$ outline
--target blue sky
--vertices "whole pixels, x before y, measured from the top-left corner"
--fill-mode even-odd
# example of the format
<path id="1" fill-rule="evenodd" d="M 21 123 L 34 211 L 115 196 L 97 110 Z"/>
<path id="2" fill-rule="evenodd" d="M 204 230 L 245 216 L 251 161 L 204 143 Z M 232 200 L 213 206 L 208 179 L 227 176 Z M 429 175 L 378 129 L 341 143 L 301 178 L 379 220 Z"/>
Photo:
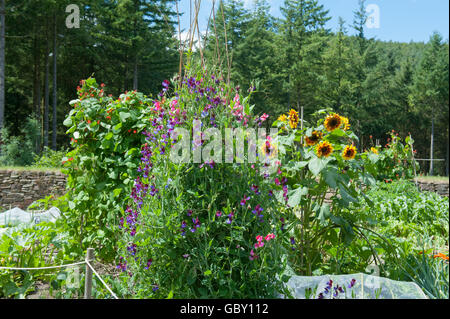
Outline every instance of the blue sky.
<path id="1" fill-rule="evenodd" d="M 443 36 L 444 40 L 448 40 L 449 36 L 449 0 L 366 0 L 366 5 L 376 5 L 379 10 L 379 28 L 366 28 L 367 37 L 371 37 L 385 41 L 408 42 L 412 41 L 419 42 L 427 42 L 433 31 L 437 31 Z M 327 27 L 336 31 L 338 24 L 338 17 L 340 16 L 347 22 L 347 29 L 350 34 L 354 32 L 349 26 L 353 20 L 353 11 L 358 8 L 358 0 L 319 0 L 320 4 L 324 5 L 325 9 L 329 10 L 329 14 L 332 18 L 328 23 Z M 212 5 L 212 0 L 202 0 L 199 23 L 201 30 L 205 30 Z M 185 12 L 181 24 L 186 32 L 189 28 L 189 0 L 181 0 L 180 5 L 180 11 Z M 271 14 L 277 17 L 281 17 L 279 8 L 284 1 L 282 0 L 269 0 L 271 7 Z M 245 4 L 247 8 L 251 8 L 252 0 L 242 0 Z M 219 4 L 219 0 L 215 1 Z"/>

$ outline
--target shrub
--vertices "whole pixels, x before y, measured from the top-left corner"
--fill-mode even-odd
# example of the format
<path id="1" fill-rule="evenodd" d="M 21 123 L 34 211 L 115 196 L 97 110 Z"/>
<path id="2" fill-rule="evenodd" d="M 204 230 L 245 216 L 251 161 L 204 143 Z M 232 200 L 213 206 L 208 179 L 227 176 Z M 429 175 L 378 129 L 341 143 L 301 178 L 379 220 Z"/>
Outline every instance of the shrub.
<path id="1" fill-rule="evenodd" d="M 402 140 L 395 131 L 392 131 L 387 143 L 384 148 L 379 147 L 371 147 L 371 149 L 367 151 L 365 159 L 366 163 L 365 168 L 378 180 L 383 180 L 387 182 L 401 178 L 410 179 L 414 177 L 419 168 L 418 162 L 414 160 L 413 148 L 414 140 L 409 136 L 406 137 L 403 144 Z"/>
<path id="2" fill-rule="evenodd" d="M 68 151 L 64 149 L 57 151 L 55 151 L 47 147 L 44 147 L 44 149 L 41 155 L 35 155 L 34 158 L 33 167 L 42 168 L 61 168 L 63 165 L 63 159 Z"/>
<path id="3" fill-rule="evenodd" d="M 32 164 L 35 155 L 34 150 L 35 140 L 38 129 L 37 121 L 32 118 L 28 118 L 24 128 L 19 136 L 11 136 L 7 128 L 3 128 L 0 134 L 0 166 L 28 166 Z"/>

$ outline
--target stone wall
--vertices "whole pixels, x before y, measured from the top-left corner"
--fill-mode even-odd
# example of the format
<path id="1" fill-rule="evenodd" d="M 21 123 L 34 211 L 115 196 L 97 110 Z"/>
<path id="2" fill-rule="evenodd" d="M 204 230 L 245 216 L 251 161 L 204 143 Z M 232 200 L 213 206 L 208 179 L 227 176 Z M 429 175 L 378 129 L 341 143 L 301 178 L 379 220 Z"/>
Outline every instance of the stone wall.
<path id="1" fill-rule="evenodd" d="M 421 191 L 430 191 L 438 193 L 439 195 L 449 197 L 449 183 L 438 182 L 438 183 L 419 181 L 417 182 L 418 186 Z"/>
<path id="2" fill-rule="evenodd" d="M 66 176 L 58 171 L 39 171 L 17 170 L 0 170 L 0 207 L 3 209 L 7 209 L 15 207 L 26 209 L 32 202 L 50 195 L 59 196 L 64 195 L 66 186 Z"/>

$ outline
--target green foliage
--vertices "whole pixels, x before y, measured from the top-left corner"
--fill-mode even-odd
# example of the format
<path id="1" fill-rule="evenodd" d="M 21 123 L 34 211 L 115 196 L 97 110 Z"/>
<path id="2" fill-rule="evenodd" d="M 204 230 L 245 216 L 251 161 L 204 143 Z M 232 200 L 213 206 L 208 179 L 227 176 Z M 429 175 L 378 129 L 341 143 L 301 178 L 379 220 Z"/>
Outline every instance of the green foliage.
<path id="1" fill-rule="evenodd" d="M 68 28 L 65 23 L 70 13 L 65 11 L 67 6 L 75 2 L 68 0 L 18 0 L 5 3 L 5 22 L 9 39 L 5 47 L 6 72 L 5 85 L 5 124 L 10 129 L 10 136 L 20 135 L 20 129 L 26 118 L 32 114 L 36 118 L 43 129 L 37 147 L 32 149 L 39 154 L 48 139 L 48 134 L 53 134 L 52 121 L 56 121 L 57 146 L 68 147 L 70 141 L 65 134 L 65 129 L 62 123 L 70 109 L 67 103 L 76 92 L 73 84 L 94 74 L 98 78 L 108 79 L 109 92 L 116 95 L 127 90 L 137 89 L 148 94 L 157 92 L 163 79 L 170 76 L 177 70 L 178 62 L 177 42 L 175 35 L 175 0 L 125 0 L 117 1 L 87 0 L 78 4 L 80 21 L 79 28 Z M 57 47 L 56 61 L 57 65 L 56 119 L 53 118 L 52 67 L 54 52 L 53 43 L 55 39 Z M 45 112 L 45 101 L 49 102 L 49 112 Z M 45 128 L 45 122 L 50 123 L 50 133 Z M 47 88 L 50 94 L 46 93 L 46 78 L 50 79 Z"/>
<path id="2" fill-rule="evenodd" d="M 58 151 L 55 151 L 47 147 L 44 147 L 44 150 L 40 156 L 39 155 L 35 155 L 34 160 L 33 167 L 44 168 L 48 167 L 53 168 L 59 168 L 63 167 L 63 157 L 64 159 L 66 152 L 67 154 L 67 150 L 63 149 Z"/>
<path id="3" fill-rule="evenodd" d="M 17 136 L 11 136 L 7 128 L 3 128 L 0 133 L 0 166 L 27 166 L 32 165 L 35 154 L 34 153 L 34 144 L 38 128 L 36 120 L 32 118 L 27 118 L 25 125 L 22 129 L 21 135 Z"/>
<path id="4" fill-rule="evenodd" d="M 324 263 L 324 250 L 336 255 L 341 244 L 347 246 L 361 234 L 357 224 L 365 222 L 364 216 L 358 215 L 345 214 L 345 209 L 351 205 L 358 207 L 364 198 L 370 206 L 374 204 L 364 194 L 363 184 L 370 186 L 375 182 L 373 177 L 362 169 L 364 163 L 362 155 L 358 153 L 353 144 L 357 138 L 345 123 L 345 119 L 335 113 L 329 114 L 323 119 L 324 110 L 319 112 L 320 117 L 315 126 L 299 129 L 295 120 L 298 116 L 295 111 L 291 110 L 286 121 L 281 118 L 273 124 L 279 128 L 279 134 L 277 138 L 281 160 L 281 169 L 288 180 L 282 190 L 278 191 L 278 199 L 287 204 L 287 215 L 289 220 L 294 220 L 294 225 L 291 234 L 295 240 L 297 249 L 290 256 L 291 265 L 298 272 L 309 275 Z M 338 121 L 337 126 L 330 126 L 332 118 Z M 375 251 L 368 250 L 365 259 L 370 257 Z M 326 153 L 319 152 L 320 149 L 328 149 Z M 351 150 L 349 156 L 347 150 Z"/>
<path id="5" fill-rule="evenodd" d="M 172 134 L 168 124 L 173 123 L 191 132 L 194 118 L 202 121 L 203 131 L 208 125 L 216 126 L 220 129 L 253 127 L 254 120 L 249 103 L 249 98 L 235 92 L 223 81 L 217 80 L 212 73 L 196 72 L 188 68 L 189 72 L 181 85 L 174 82 L 174 94 L 170 91 L 155 104 L 153 126 L 162 125 L 162 131 L 149 127 L 149 137 L 142 149 L 143 159 L 140 167 L 142 171 L 131 194 L 133 201 L 127 208 L 122 220 L 124 232 L 121 242 L 121 255 L 118 266 L 124 271 L 122 277 L 128 290 L 127 297 L 138 298 L 249 298 L 275 297 L 282 291 L 281 276 L 287 261 L 283 256 L 288 240 L 283 230 L 277 203 L 271 195 L 273 172 L 268 179 L 259 170 L 263 163 L 249 164 L 246 153 L 244 163 L 223 163 L 221 154 L 215 154 L 214 161 L 205 160 L 205 146 L 203 146 L 203 163 L 176 163 L 169 159 L 168 153 L 173 142 L 166 134 Z M 240 115 L 232 114 L 233 109 L 239 111 Z M 219 102 L 211 105 L 210 98 Z"/>
<path id="6" fill-rule="evenodd" d="M 383 180 L 386 182 L 392 182 L 393 179 L 413 179 L 419 170 L 419 165 L 417 161 L 414 160 L 413 148 L 414 140 L 409 136 L 405 138 L 405 144 L 403 144 L 402 140 L 393 129 L 388 140 L 388 144 L 386 144 L 385 148 L 377 147 L 371 147 L 371 149 L 364 154 L 365 164 L 365 168 L 378 180 Z"/>
<path id="7" fill-rule="evenodd" d="M 413 182 L 402 180 L 390 183 L 380 182 L 366 194 L 373 203 L 373 206 L 365 205 L 359 208 L 352 206 L 347 213 L 352 216 L 358 216 L 359 220 L 366 221 L 359 226 L 368 241 L 358 239 L 346 246 L 331 246 L 325 247 L 331 259 L 319 268 L 326 272 L 334 271 L 340 273 L 366 272 L 368 266 L 374 263 L 380 267 L 380 275 L 388 277 L 395 280 L 416 282 L 430 298 L 443 298 L 448 292 L 448 264 L 440 258 L 433 258 L 433 254 L 448 252 L 449 216 L 449 199 L 432 192 L 419 192 Z M 382 259 L 372 259 L 370 251 L 371 245 Z"/>
<path id="8" fill-rule="evenodd" d="M 100 256 L 110 258 L 114 257 L 117 235 L 117 224 L 121 211 L 122 202 L 128 195 L 131 189 L 133 181 L 136 176 L 140 155 L 140 148 L 144 141 L 144 137 L 142 133 L 148 122 L 149 106 L 153 102 L 141 93 L 133 91 L 120 95 L 119 99 L 115 100 L 111 97 L 106 96 L 102 85 L 98 85 L 94 78 L 88 78 L 78 92 L 79 99 L 71 101 L 73 108 L 63 123 L 69 128 L 67 132 L 71 137 L 73 150 L 68 153 L 63 159 L 64 167 L 62 171 L 68 176 L 67 183 L 69 190 L 67 197 L 67 225 L 71 236 L 77 239 L 81 247 L 95 247 L 100 249 Z"/>
<path id="9" fill-rule="evenodd" d="M 370 214 L 372 218 L 377 220 L 384 225 L 385 232 L 394 236 L 408 238 L 408 235 L 414 230 L 426 229 L 429 236 L 444 238 L 448 233 L 449 229 L 448 222 L 449 217 L 448 213 L 449 205 L 448 199 L 432 192 L 419 192 L 413 182 L 405 181 L 394 181 L 392 184 L 378 183 L 378 187 L 370 191 L 368 195 L 374 203 L 374 207 L 365 207 L 361 213 Z"/>
<path id="10" fill-rule="evenodd" d="M 71 261 L 71 240 L 67 232 L 64 231 L 62 224 L 46 223 L 43 222 L 36 225 L 24 225 L 11 228 L 1 235 L 0 240 L 0 266 L 5 267 L 33 268 L 38 267 L 52 266 L 59 263 Z M 48 270 L 38 270 L 34 271 L 22 270 L 0 270 L 0 296 L 5 297 L 23 298 L 29 293 L 33 291 L 35 281 L 47 279 L 48 274 L 52 272 Z"/>
<path id="11" fill-rule="evenodd" d="M 419 256 L 417 250 L 405 255 L 401 255 L 404 261 L 400 266 L 405 277 L 412 281 L 416 282 L 418 286 L 422 288 L 429 298 L 436 299 L 449 299 L 449 267 L 448 258 L 445 260 L 436 256 L 431 253 L 432 249 L 427 250 L 431 255 L 426 253 L 424 248 Z"/>

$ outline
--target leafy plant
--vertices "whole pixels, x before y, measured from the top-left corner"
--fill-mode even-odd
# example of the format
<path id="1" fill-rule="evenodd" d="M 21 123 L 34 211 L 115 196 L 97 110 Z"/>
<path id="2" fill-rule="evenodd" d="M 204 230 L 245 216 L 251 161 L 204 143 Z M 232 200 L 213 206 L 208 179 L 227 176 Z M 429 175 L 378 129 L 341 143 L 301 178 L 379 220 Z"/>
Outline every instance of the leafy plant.
<path id="1" fill-rule="evenodd" d="M 105 94 L 103 84 L 99 85 L 92 77 L 82 82 L 82 86 L 78 88 L 78 99 L 70 102 L 73 108 L 68 115 L 64 123 L 69 128 L 67 132 L 71 137 L 71 144 L 74 149 L 63 158 L 63 167 L 62 172 L 68 175 L 67 183 L 68 191 L 66 204 L 68 217 L 66 221 L 71 236 L 77 239 L 81 248 L 94 247 L 98 248 L 102 257 L 110 260 L 114 258 L 117 241 L 117 223 L 121 213 L 122 202 L 127 198 L 134 179 L 137 175 L 137 168 L 140 156 L 139 151 L 146 137 L 141 133 L 148 124 L 151 100 L 142 94 L 133 91 L 123 94 L 116 100 Z"/>
<path id="2" fill-rule="evenodd" d="M 384 148 L 372 146 L 370 150 L 366 152 L 365 161 L 365 167 L 378 180 L 382 180 L 387 183 L 401 178 L 406 179 L 412 179 L 416 174 L 419 169 L 419 165 L 417 161 L 414 160 L 413 147 L 414 141 L 411 136 L 407 136 L 403 143 L 401 138 L 393 129 L 388 140 L 388 142 Z"/>
<path id="3" fill-rule="evenodd" d="M 360 206 L 360 200 L 364 198 L 369 206 L 373 203 L 364 195 L 365 187 L 375 184 L 375 180 L 364 168 L 363 156 L 357 150 L 353 143 L 358 139 L 350 129 L 350 124 L 348 119 L 335 113 L 330 113 L 325 110 L 320 110 L 316 115 L 319 119 L 314 127 L 298 128 L 299 119 L 296 110 L 292 110 L 286 115 L 282 115 L 273 125 L 279 129 L 279 133 L 276 139 L 278 143 L 281 162 L 282 181 L 276 182 L 278 190 L 276 194 L 278 200 L 286 206 L 286 218 L 295 222 L 291 232 L 297 249 L 291 253 L 290 260 L 298 272 L 309 275 L 324 263 L 326 254 L 330 257 L 337 254 L 339 245 L 343 243 L 347 246 L 356 238 L 366 239 L 358 226 L 358 222 L 364 222 L 364 216 L 349 214 L 345 211 L 352 203 L 354 207 Z M 376 257 L 376 251 L 372 249 L 368 252 Z"/>
<path id="4" fill-rule="evenodd" d="M 274 297 L 283 290 L 281 275 L 286 264 L 283 245 L 288 242 L 271 183 L 277 172 L 261 174 L 262 163 L 251 163 L 246 156 L 242 162 L 236 163 L 234 154 L 232 163 L 222 163 L 222 157 L 214 149 L 214 159 L 207 160 L 203 149 L 203 162 L 176 162 L 169 159 L 169 151 L 180 139 L 174 133 L 175 128 L 185 128 L 188 133 L 203 128 L 194 139 L 193 148 L 207 147 L 208 139 L 204 130 L 207 126 L 220 128 L 250 128 L 263 120 L 252 115 L 252 108 L 248 103 L 249 97 L 241 95 L 214 74 L 201 71 L 190 70 L 181 81 L 165 81 L 160 97 L 153 101 L 152 116 L 146 129 L 147 139 L 141 149 L 142 159 L 131 195 L 130 202 L 121 221 L 123 236 L 121 240 L 121 254 L 118 267 L 123 271 L 123 279 L 128 291 L 127 296 L 135 298 L 249 298 Z"/>
<path id="5" fill-rule="evenodd" d="M 2 267 L 30 268 L 52 266 L 65 260 L 70 260 L 70 250 L 66 249 L 71 245 L 67 233 L 62 231 L 60 223 L 56 228 L 54 223 L 42 223 L 35 225 L 25 225 L 9 228 L 0 238 L 0 263 Z M 34 284 L 36 280 L 44 278 L 48 275 L 49 270 L 0 270 L 0 295 L 6 297 L 24 298 L 29 292 L 33 291 Z"/>
<path id="6" fill-rule="evenodd" d="M 426 232 L 424 233 L 417 234 L 418 244 L 415 248 L 407 252 L 405 250 L 401 250 L 403 262 L 399 265 L 403 276 L 416 283 L 426 293 L 429 298 L 436 299 L 449 299 L 449 263 L 448 250 L 447 254 L 439 253 L 432 247 L 436 247 L 434 243 L 430 238 Z"/>
<path id="7" fill-rule="evenodd" d="M 35 139 L 38 131 L 38 125 L 36 120 L 30 117 L 26 120 L 25 125 L 22 129 L 21 134 L 17 136 L 12 136 L 7 128 L 2 128 L 0 136 L 2 145 L 0 149 L 0 166 L 27 166 L 33 164 Z"/>
<path id="8" fill-rule="evenodd" d="M 64 149 L 57 151 L 55 151 L 47 147 L 44 147 L 44 150 L 40 156 L 35 154 L 34 158 L 33 167 L 36 167 L 41 168 L 46 167 L 59 168 L 63 166 L 63 159 L 65 156 L 67 152 L 68 151 Z"/>

